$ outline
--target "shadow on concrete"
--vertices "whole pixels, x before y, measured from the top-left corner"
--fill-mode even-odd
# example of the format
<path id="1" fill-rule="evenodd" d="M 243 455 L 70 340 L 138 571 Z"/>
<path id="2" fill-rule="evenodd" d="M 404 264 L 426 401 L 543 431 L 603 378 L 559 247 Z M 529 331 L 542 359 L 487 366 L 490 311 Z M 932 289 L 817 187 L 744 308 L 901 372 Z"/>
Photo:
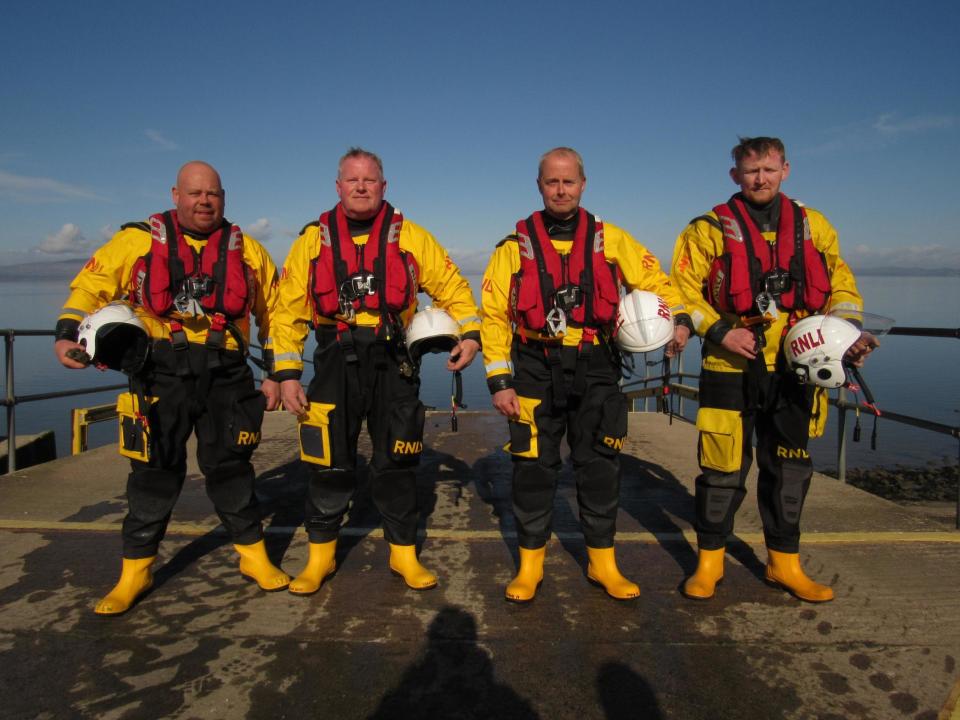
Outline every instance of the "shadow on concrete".
<path id="1" fill-rule="evenodd" d="M 428 628 L 427 644 L 420 658 L 404 672 L 396 688 L 385 694 L 370 720 L 461 718 L 465 720 L 528 720 L 539 718 L 531 704 L 506 684 L 497 681 L 489 654 L 477 645 L 477 628 L 473 615 L 457 607 L 447 606 L 440 610 Z"/>
<path id="2" fill-rule="evenodd" d="M 600 667 L 597 674 L 597 692 L 606 720 L 662 720 L 663 716 L 652 688 L 646 680 L 623 663 L 609 661 Z"/>

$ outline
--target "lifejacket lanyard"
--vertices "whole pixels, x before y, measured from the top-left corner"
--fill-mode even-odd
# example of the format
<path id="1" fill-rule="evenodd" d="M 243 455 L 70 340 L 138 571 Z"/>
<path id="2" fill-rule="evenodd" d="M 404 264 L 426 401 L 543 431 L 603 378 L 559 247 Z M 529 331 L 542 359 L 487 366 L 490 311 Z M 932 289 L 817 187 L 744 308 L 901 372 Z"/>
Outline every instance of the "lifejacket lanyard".
<path id="1" fill-rule="evenodd" d="M 467 406 L 462 403 L 462 395 L 463 391 L 462 384 L 462 376 L 460 371 L 455 371 L 452 376 L 451 381 L 451 428 L 452 432 L 458 432 L 458 421 L 456 413 L 458 408 L 466 409 Z"/>
<path id="2" fill-rule="evenodd" d="M 671 368 L 671 360 L 665 353 L 662 362 L 663 367 L 662 384 L 662 393 L 663 411 L 667 413 L 669 417 L 669 424 L 672 425 L 673 415 L 673 397 L 670 386 Z"/>
<path id="3" fill-rule="evenodd" d="M 863 404 L 873 412 L 874 418 L 871 436 L 871 450 L 876 450 L 877 440 L 877 422 L 879 417 L 882 413 L 876 405 L 874 397 L 868 386 L 865 382 L 858 368 L 851 363 L 845 363 L 845 366 L 852 376 L 855 383 L 848 383 L 848 386 L 855 394 L 862 390 L 865 401 Z M 855 442 L 859 442 L 860 438 L 860 419 L 859 402 L 857 402 L 856 417 L 853 438 Z"/>

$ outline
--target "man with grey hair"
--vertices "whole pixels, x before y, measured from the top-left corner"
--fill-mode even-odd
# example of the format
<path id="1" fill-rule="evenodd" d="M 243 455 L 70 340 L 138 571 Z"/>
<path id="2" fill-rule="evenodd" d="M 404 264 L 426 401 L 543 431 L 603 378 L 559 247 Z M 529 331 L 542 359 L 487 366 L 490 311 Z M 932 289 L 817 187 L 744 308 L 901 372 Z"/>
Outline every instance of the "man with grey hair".
<path id="1" fill-rule="evenodd" d="M 446 369 L 456 372 L 470 365 L 479 348 L 479 317 L 470 287 L 444 249 L 426 230 L 408 219 L 383 199 L 387 184 L 379 157 L 365 149 L 353 148 L 341 158 L 335 184 L 339 204 L 304 227 L 288 254 L 282 273 L 275 348 L 284 407 L 300 419 L 301 455 L 311 471 L 305 512 L 310 554 L 306 566 L 288 588 L 295 595 L 313 594 L 336 568 L 335 553 L 338 533 L 357 483 L 357 442 L 364 418 L 374 447 L 369 465 L 373 499 L 383 518 L 384 534 L 390 546 L 390 568 L 415 590 L 436 587 L 437 577 L 421 565 L 415 552 L 418 518 L 415 468 L 423 448 L 424 405 L 419 401 L 419 366 L 404 347 L 404 330 L 416 311 L 418 289 L 426 293 L 459 325 L 460 339 L 450 353 Z M 301 384 L 303 342 L 311 329 L 315 332 L 314 376 L 305 392 Z"/>

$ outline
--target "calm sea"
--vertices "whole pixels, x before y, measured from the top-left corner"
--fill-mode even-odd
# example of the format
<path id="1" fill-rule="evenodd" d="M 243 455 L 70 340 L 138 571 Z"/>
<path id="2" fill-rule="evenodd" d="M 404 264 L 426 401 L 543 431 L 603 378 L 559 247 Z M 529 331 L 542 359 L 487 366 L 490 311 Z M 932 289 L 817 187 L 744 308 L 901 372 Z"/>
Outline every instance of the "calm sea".
<path id="1" fill-rule="evenodd" d="M 960 424 L 960 344 L 956 339 L 893 337 L 882 338 L 882 347 L 870 357 L 864 375 L 882 408 L 955 426 Z M 869 311 L 894 318 L 899 325 L 957 328 L 960 323 L 960 280 L 953 278 L 919 278 L 861 277 L 859 283 Z M 849 444 L 848 461 L 852 466 L 865 466 L 958 461 L 958 442 L 951 438 L 880 420 L 877 451 L 870 451 L 869 442 L 873 418 L 862 417 L 862 442 Z M 69 371 L 61 367 L 52 353 L 52 338 L 19 337 L 15 342 L 15 391 L 18 396 L 79 387 L 93 387 L 121 383 L 124 377 L 116 372 Z M 0 283 L 0 328 L 51 329 L 65 297 L 67 282 Z M 113 402 L 116 391 L 78 397 L 23 404 L 17 407 L 17 433 L 25 434 L 54 429 L 60 454 L 69 453 L 69 408 Z M 424 361 L 422 397 L 425 404 L 443 409 L 450 406 L 450 378 L 439 356 L 430 356 Z M 490 405 L 481 362 L 477 362 L 464 373 L 464 401 L 470 409 L 488 409 Z M 818 468 L 834 468 L 836 451 L 836 412 L 832 410 L 827 435 L 813 445 L 813 455 Z M 115 441 L 115 424 L 103 423 L 91 428 L 91 446 Z M 693 371 L 697 366 L 700 342 L 693 340 L 685 354 L 686 369 Z M 473 290 L 479 289 L 479 278 L 471 277 Z M 6 435 L 5 415 L 0 425 Z M 696 406 L 688 403 L 688 415 Z"/>

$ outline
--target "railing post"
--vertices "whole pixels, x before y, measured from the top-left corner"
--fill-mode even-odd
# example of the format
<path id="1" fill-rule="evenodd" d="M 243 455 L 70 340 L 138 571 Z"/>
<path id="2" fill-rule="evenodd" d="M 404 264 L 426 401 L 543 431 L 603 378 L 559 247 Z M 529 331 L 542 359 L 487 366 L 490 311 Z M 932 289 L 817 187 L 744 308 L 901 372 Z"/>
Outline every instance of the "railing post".
<path id="1" fill-rule="evenodd" d="M 680 352 L 678 356 L 678 370 L 677 368 L 678 383 L 682 383 L 683 375 L 683 352 Z M 678 412 L 681 417 L 684 417 L 684 397 L 681 393 L 679 397 L 678 406 Z"/>
<path id="2" fill-rule="evenodd" d="M 838 409 L 840 413 L 838 420 L 838 455 L 837 459 L 838 467 L 838 480 L 844 484 L 846 481 L 846 443 L 845 426 L 846 408 L 842 405 L 846 400 L 846 391 L 841 387 L 838 396 Z"/>
<path id="3" fill-rule="evenodd" d="M 13 352 L 14 332 L 12 328 L 5 337 L 6 392 L 8 405 L 6 413 L 8 440 L 8 463 L 7 474 L 14 472 L 16 468 L 16 432 L 15 409 L 14 374 L 14 356 Z"/>

